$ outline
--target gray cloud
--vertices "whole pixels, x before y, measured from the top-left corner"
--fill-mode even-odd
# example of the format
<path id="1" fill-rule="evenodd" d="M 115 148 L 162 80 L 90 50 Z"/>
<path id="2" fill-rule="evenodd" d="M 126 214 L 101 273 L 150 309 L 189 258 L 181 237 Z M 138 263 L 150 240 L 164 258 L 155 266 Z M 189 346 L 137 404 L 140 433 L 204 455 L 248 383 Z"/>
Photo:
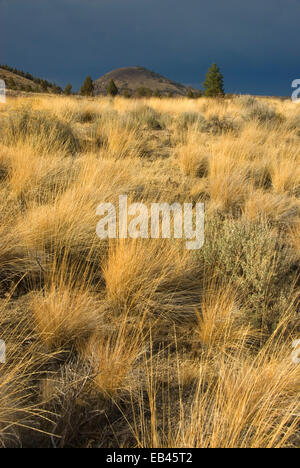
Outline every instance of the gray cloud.
<path id="1" fill-rule="evenodd" d="M 87 74 L 97 77 L 113 68 L 130 65 L 144 65 L 179 81 L 201 86 L 207 67 L 215 60 L 224 72 L 227 91 L 248 92 L 267 94 L 289 94 L 291 79 L 300 77 L 298 24 L 300 15 L 300 4 L 298 0 L 253 0 L 249 2 L 238 0 L 213 0 L 209 2 L 200 0 L 104 0 L 25 0 L 1 0 L 0 5 L 0 17 L 1 61 L 57 81 L 63 86 L 68 80 L 78 87 Z"/>

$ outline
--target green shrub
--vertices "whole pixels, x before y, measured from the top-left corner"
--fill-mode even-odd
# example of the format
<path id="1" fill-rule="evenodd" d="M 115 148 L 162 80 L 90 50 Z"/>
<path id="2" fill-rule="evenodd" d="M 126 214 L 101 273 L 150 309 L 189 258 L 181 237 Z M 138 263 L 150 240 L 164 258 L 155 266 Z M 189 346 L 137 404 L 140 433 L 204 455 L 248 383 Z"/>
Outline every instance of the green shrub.
<path id="1" fill-rule="evenodd" d="M 142 106 L 136 110 L 128 112 L 127 117 L 127 123 L 135 127 L 140 128 L 145 127 L 149 129 L 156 130 L 162 129 L 163 125 L 162 123 L 160 114 L 150 107 L 148 106 Z"/>
<path id="2" fill-rule="evenodd" d="M 241 107 L 245 109 L 247 109 L 250 107 L 255 107 L 253 106 L 257 105 L 257 101 L 254 96 L 248 95 L 242 95 L 235 98 L 234 97 L 234 102 Z"/>
<path id="3" fill-rule="evenodd" d="M 199 127 L 198 127 L 201 132 L 214 134 L 215 135 L 225 133 L 234 132 L 238 130 L 238 124 L 229 116 L 225 116 L 221 118 L 215 114 L 214 116 L 212 116 L 208 119 L 200 123 Z"/>
<path id="4" fill-rule="evenodd" d="M 205 121 L 205 117 L 201 114 L 197 112 L 185 112 L 180 114 L 177 120 L 177 125 L 179 129 L 186 130 L 192 126 L 197 125 L 199 128 Z"/>
<path id="5" fill-rule="evenodd" d="M 234 99 L 234 102 L 247 112 L 242 117 L 247 121 L 253 120 L 258 122 L 262 124 L 269 123 L 281 123 L 283 120 L 283 116 L 275 111 L 274 109 L 264 102 L 262 102 L 250 95 L 246 95 L 242 96 L 239 96 Z"/>
<path id="6" fill-rule="evenodd" d="M 107 94 L 113 97 L 116 96 L 119 92 L 119 91 L 113 79 L 111 79 L 107 89 Z"/>
<path id="7" fill-rule="evenodd" d="M 180 115 L 177 121 L 178 128 L 182 130 L 186 130 L 192 126 L 199 131 L 205 133 L 218 134 L 237 131 L 239 129 L 237 122 L 233 121 L 230 116 L 226 116 L 222 118 L 216 115 L 211 117 L 207 120 L 202 114 L 195 112 L 185 112 Z"/>
<path id="8" fill-rule="evenodd" d="M 270 123 L 268 122 L 275 123 L 280 123 L 283 121 L 283 117 L 279 114 L 272 108 L 265 103 L 261 102 L 256 102 L 250 106 L 248 111 L 243 118 L 248 121 L 253 119 L 261 124 Z"/>
<path id="9" fill-rule="evenodd" d="M 221 217 L 216 216 L 206 221 L 205 238 L 205 244 L 197 254 L 202 275 L 206 279 L 213 278 L 220 283 L 232 283 L 237 292 L 238 296 L 248 312 L 248 315 L 244 317 L 245 321 L 255 327 L 270 331 L 275 327 L 284 311 L 284 307 L 290 302 L 289 295 L 292 289 L 293 282 L 296 278 L 296 274 L 293 270 L 293 255 L 284 244 L 283 239 L 272 231 L 270 226 L 264 221 L 252 223 L 241 220 L 228 219 L 222 220 Z"/>

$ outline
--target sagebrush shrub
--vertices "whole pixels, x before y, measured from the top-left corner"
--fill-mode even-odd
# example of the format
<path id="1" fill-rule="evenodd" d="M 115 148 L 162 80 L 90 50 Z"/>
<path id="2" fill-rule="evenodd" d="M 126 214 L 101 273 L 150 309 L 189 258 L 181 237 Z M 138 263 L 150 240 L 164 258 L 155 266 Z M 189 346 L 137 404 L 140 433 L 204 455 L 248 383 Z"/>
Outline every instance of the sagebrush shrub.
<path id="1" fill-rule="evenodd" d="M 254 96 L 248 95 L 243 95 L 236 97 L 234 100 L 235 103 L 243 108 L 247 108 L 246 109 L 255 105 L 256 103 L 257 105 L 257 101 Z"/>
<path id="2" fill-rule="evenodd" d="M 160 130 L 163 126 L 162 122 L 160 118 L 160 114 L 150 107 L 148 106 L 142 106 L 136 110 L 131 111 L 127 114 L 125 118 L 126 122 L 130 124 L 135 127 L 140 128 L 145 127 L 154 130 Z"/>
<path id="3" fill-rule="evenodd" d="M 177 125 L 179 129 L 183 130 L 187 130 L 189 127 L 194 126 L 200 127 L 205 121 L 205 117 L 201 114 L 197 112 L 185 112 L 180 114 L 177 120 Z"/>
<path id="4" fill-rule="evenodd" d="M 284 311 L 283 306 L 288 299 L 288 293 L 291 289 L 293 274 L 293 258 L 289 248 L 285 246 L 281 237 L 272 230 L 267 222 L 247 222 L 240 220 L 227 219 L 223 220 L 219 217 L 212 217 L 206 224 L 205 244 L 197 254 L 204 277 L 212 276 L 218 282 L 228 282 L 233 284 L 242 302 L 250 314 L 244 317 L 245 321 L 257 328 L 268 330 L 275 327 Z"/>
<path id="5" fill-rule="evenodd" d="M 225 133 L 234 132 L 238 130 L 238 126 L 236 122 L 229 116 L 225 116 L 221 118 L 217 115 L 213 115 L 208 119 L 200 123 L 199 128 L 200 131 L 206 133 L 211 133 L 215 135 Z"/>
<path id="6" fill-rule="evenodd" d="M 177 125 L 178 129 L 182 130 L 186 130 L 191 127 L 203 133 L 219 134 L 224 133 L 237 131 L 238 127 L 237 123 L 229 116 L 225 116 L 221 118 L 215 114 L 207 119 L 206 119 L 204 115 L 196 112 L 187 112 L 180 114 L 177 120 Z"/>
<path id="7" fill-rule="evenodd" d="M 257 121 L 261 124 L 269 123 L 281 123 L 283 120 L 282 116 L 278 113 L 272 108 L 265 103 L 257 102 L 249 107 L 249 109 L 244 116 L 245 121 L 253 120 Z"/>

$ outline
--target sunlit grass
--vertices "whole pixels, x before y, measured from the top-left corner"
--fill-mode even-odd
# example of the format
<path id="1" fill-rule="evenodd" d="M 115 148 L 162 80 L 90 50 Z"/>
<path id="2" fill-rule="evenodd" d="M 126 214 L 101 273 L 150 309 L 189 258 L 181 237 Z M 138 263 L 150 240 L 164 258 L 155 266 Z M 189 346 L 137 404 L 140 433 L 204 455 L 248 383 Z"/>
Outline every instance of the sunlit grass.
<path id="1" fill-rule="evenodd" d="M 0 446 L 87 447 L 269 447 L 299 447 L 299 396 L 300 368 L 291 359 L 293 340 L 299 338 L 300 167 L 299 142 L 300 120 L 294 105 L 287 100 L 238 97 L 227 99 L 127 99 L 40 96 L 28 98 L 9 98 L 6 106 L 1 106 L 0 185 L 1 202 L 0 217 L 0 336 L 7 344 L 7 362 L 0 365 Z M 96 236 L 96 208 L 102 202 L 116 203 L 121 194 L 127 194 L 130 202 L 205 202 L 206 219 L 204 247 L 199 251 L 188 251 L 181 240 L 142 239 L 104 240 Z"/>

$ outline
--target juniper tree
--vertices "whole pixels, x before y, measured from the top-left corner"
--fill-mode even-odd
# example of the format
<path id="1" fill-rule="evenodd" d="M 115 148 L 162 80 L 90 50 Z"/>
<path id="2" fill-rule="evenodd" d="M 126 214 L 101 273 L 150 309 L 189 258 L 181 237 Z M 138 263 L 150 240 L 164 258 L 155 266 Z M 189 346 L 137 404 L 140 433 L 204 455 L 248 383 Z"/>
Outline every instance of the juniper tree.
<path id="1" fill-rule="evenodd" d="M 94 94 L 94 87 L 93 82 L 91 76 L 89 76 L 85 79 L 84 83 L 81 88 L 80 93 L 81 95 L 88 96 L 93 96 Z"/>
<path id="2" fill-rule="evenodd" d="M 206 79 L 203 85 L 205 89 L 205 93 L 204 91 L 205 96 L 215 97 L 218 96 L 224 96 L 224 93 L 223 76 L 218 66 L 214 63 L 213 63 L 211 67 L 208 71 L 206 75 Z"/>
<path id="3" fill-rule="evenodd" d="M 107 93 L 111 96 L 113 97 L 117 95 L 118 93 L 119 92 L 117 87 L 113 79 L 111 79 L 107 89 Z"/>
<path id="4" fill-rule="evenodd" d="M 64 94 L 68 96 L 71 94 L 72 86 L 70 83 L 68 83 L 65 88 L 64 90 Z"/>

